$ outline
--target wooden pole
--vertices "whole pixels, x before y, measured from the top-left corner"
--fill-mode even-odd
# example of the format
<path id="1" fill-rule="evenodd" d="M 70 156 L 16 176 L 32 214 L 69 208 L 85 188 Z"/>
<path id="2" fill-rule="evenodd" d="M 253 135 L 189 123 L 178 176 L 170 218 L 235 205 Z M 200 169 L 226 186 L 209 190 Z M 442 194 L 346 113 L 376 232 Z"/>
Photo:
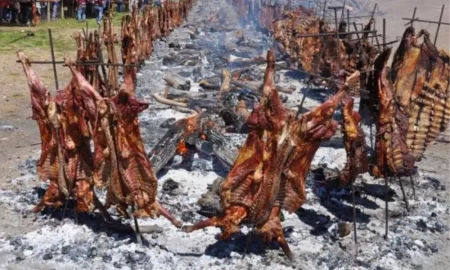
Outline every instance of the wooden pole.
<path id="1" fill-rule="evenodd" d="M 443 12 L 444 14 L 445 5 L 442 6 L 442 7 L 440 16 L 436 32 L 434 43 L 435 46 L 438 38 L 438 36 L 439 32 L 441 23 L 442 22 Z"/>
<path id="2" fill-rule="evenodd" d="M 385 177 L 385 233 L 384 237 L 387 241 L 388 237 L 388 232 L 389 228 L 388 223 L 389 218 L 388 211 L 388 198 L 389 198 L 388 194 L 389 192 L 388 179 L 387 175 L 383 176 Z"/>
<path id="3" fill-rule="evenodd" d="M 307 87 L 304 92 L 303 95 L 300 105 L 299 104 L 298 110 L 296 115 L 296 119 L 298 119 L 301 114 L 302 108 L 303 110 L 303 105 L 307 95 L 308 94 L 310 90 L 311 84 L 312 79 L 309 79 L 309 81 Z"/>
<path id="4" fill-rule="evenodd" d="M 341 67 L 341 61 L 340 52 L 339 43 L 340 39 L 339 38 L 338 21 L 337 8 L 334 8 L 335 21 L 336 35 L 336 48 L 338 59 L 338 64 L 339 70 Z"/>
<path id="5" fill-rule="evenodd" d="M 346 31 L 350 32 L 351 31 L 350 24 L 350 10 L 347 9 L 347 22 L 348 30 Z"/>
<path id="6" fill-rule="evenodd" d="M 415 17 L 417 9 L 417 7 L 414 8 L 412 19 L 411 22 L 411 27 L 413 27 Z"/>
<path id="7" fill-rule="evenodd" d="M 421 22 L 435 24 L 445 25 L 449 26 L 450 24 L 449 22 L 442 22 L 441 20 L 440 24 L 438 21 L 424 20 L 418 18 L 420 17 L 417 17 L 413 20 L 416 22 Z M 409 22 L 405 24 L 405 26 L 410 24 L 412 19 L 413 18 L 402 18 L 402 20 L 408 20 Z"/>
<path id="8" fill-rule="evenodd" d="M 371 21 L 373 19 L 377 8 L 377 3 L 375 3 L 374 8 L 371 15 Z"/>
<path id="9" fill-rule="evenodd" d="M 353 222 L 354 236 L 355 254 L 355 260 L 357 257 L 358 251 L 357 238 L 357 234 L 356 215 L 356 209 L 355 192 L 354 179 L 352 179 L 353 182 L 351 183 L 352 195 L 352 199 L 353 217 Z"/>
<path id="10" fill-rule="evenodd" d="M 106 88 L 107 96 L 110 97 L 111 97 L 111 86 L 110 86 L 106 70 L 100 42 L 99 32 L 95 33 L 96 42 L 97 42 L 98 57 L 100 61 L 100 67 L 102 71 L 104 81 Z"/>
<path id="11" fill-rule="evenodd" d="M 342 13 L 341 12 L 341 17 L 340 21 L 344 21 L 345 11 L 346 4 L 346 0 L 345 0 L 343 4 Z"/>
<path id="12" fill-rule="evenodd" d="M 51 51 L 51 55 L 52 59 L 53 67 L 55 82 L 57 92 L 59 88 L 58 81 L 56 66 L 55 56 L 54 53 L 54 49 L 52 35 L 51 29 L 48 29 L 49 38 Z"/>
<path id="13" fill-rule="evenodd" d="M 383 18 L 383 48 L 385 51 L 386 47 L 386 20 L 387 19 Z"/>

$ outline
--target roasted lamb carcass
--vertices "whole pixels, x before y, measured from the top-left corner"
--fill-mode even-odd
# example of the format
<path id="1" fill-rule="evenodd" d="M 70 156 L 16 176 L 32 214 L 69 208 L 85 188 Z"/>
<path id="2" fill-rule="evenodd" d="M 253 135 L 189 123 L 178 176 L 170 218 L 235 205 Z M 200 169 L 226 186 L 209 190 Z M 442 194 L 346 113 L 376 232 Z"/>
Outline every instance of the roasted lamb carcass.
<path id="1" fill-rule="evenodd" d="M 59 176 L 59 188 L 67 197 L 71 196 L 75 196 L 77 200 L 77 211 L 82 212 L 94 211 L 94 203 L 97 203 L 93 189 L 93 156 L 90 147 L 91 135 L 91 127 L 92 127 L 90 114 L 92 115 L 90 108 L 86 108 L 83 94 L 79 90 L 73 79 L 66 88 L 57 92 L 55 99 L 57 113 L 52 122 L 59 136 L 60 160 L 64 172 L 63 177 Z"/>
<path id="2" fill-rule="evenodd" d="M 27 58 L 22 52 L 18 52 L 18 57 L 22 63 L 25 74 L 27 78 L 31 96 L 32 118 L 37 122 L 41 139 L 41 154 L 37 164 L 37 171 L 39 178 L 43 181 L 50 180 L 50 184 L 43 197 L 37 206 L 32 211 L 36 213 L 41 211 L 43 207 L 51 207 L 58 208 L 64 205 L 65 195 L 59 190 L 58 183 L 58 176 L 60 165 L 58 151 L 58 141 L 56 131 L 49 117 L 49 112 L 53 113 L 55 105 L 51 97 L 49 92 L 38 77 L 31 68 Z"/>
<path id="3" fill-rule="evenodd" d="M 133 215 L 137 217 L 150 217 L 162 215 L 171 221 L 176 227 L 182 226 L 173 216 L 156 201 L 157 181 L 151 165 L 146 155 L 140 134 L 137 114 L 148 108 L 148 104 L 138 101 L 125 90 L 120 90 L 118 94 L 110 99 L 103 99 L 95 92 L 93 88 L 75 68 L 68 62 L 78 88 L 85 93 L 85 102 L 89 104 L 88 108 L 96 108 L 96 123 L 94 127 L 95 158 L 95 173 L 99 178 L 97 184 L 107 186 L 107 195 L 106 208 L 116 204 L 118 212 L 128 218 L 127 206 L 137 207 Z"/>
<path id="4" fill-rule="evenodd" d="M 401 176 L 408 176 L 413 174 L 414 170 L 414 158 L 408 148 L 406 140 L 408 125 L 408 120 L 407 115 L 400 110 L 396 102 L 393 84 L 389 78 L 389 69 L 386 65 L 390 55 L 391 50 L 387 49 L 375 60 L 374 69 L 382 71 L 377 73 L 378 75 L 377 81 L 379 108 L 377 119 L 377 131 L 375 151 L 376 151 L 375 162 L 372 172 L 376 177 Z"/>
<path id="5" fill-rule="evenodd" d="M 401 44 L 394 55 L 392 66 L 393 89 L 395 98 L 398 104 L 398 109 L 408 117 L 408 121 L 406 137 L 406 143 L 409 149 L 416 160 L 420 160 L 428 145 L 438 137 L 440 133 L 447 129 L 450 118 L 450 63 L 448 54 L 444 52 L 439 52 L 430 40 L 429 33 L 425 30 L 421 30 L 416 37 L 414 28 L 410 27 L 405 30 Z M 423 44 L 417 44 L 417 39 L 423 36 Z"/>
<path id="6" fill-rule="evenodd" d="M 147 158 L 140 134 L 137 117 L 138 113 L 147 108 L 149 104 L 143 103 L 138 101 L 127 92 L 121 91 L 118 95 L 112 98 L 109 105 L 117 122 L 114 129 L 115 141 L 115 148 L 110 151 L 116 151 L 118 172 L 120 176 L 121 181 L 115 181 L 113 177 L 107 203 L 108 204 L 113 204 L 117 203 L 117 198 L 119 204 L 136 205 L 137 209 L 134 215 L 144 217 L 158 215 L 162 214 L 176 226 L 180 227 L 181 223 L 178 221 L 156 201 L 157 180 L 149 160 Z M 112 147 L 111 141 L 107 135 L 108 144 L 110 148 Z M 126 200 L 124 201 L 119 197 L 121 196 Z"/>
<path id="7" fill-rule="evenodd" d="M 141 21 L 142 29 L 142 39 L 144 43 L 143 48 L 145 56 L 148 59 L 151 55 L 153 51 L 153 42 L 152 31 L 151 33 L 152 28 L 151 19 L 152 21 L 151 14 L 151 8 L 150 6 L 146 6 L 143 11 L 143 17 Z"/>
<path id="8" fill-rule="evenodd" d="M 125 65 L 123 70 L 124 76 L 123 75 L 124 83 L 120 86 L 120 90 L 127 91 L 130 95 L 134 96 L 135 92 L 135 87 L 137 70 L 138 54 L 138 49 L 136 43 L 135 25 L 133 27 L 133 19 L 129 14 L 123 18 L 122 23 L 121 37 L 122 39 L 122 60 Z"/>
<path id="9" fill-rule="evenodd" d="M 108 67 L 108 80 L 109 88 L 112 94 L 116 94 L 119 89 L 119 84 L 118 73 L 119 67 L 115 65 L 119 64 L 117 55 L 114 44 L 118 42 L 117 37 L 113 30 L 112 20 L 112 16 L 110 15 L 105 17 L 103 21 L 104 25 L 103 30 L 103 41 L 104 41 L 108 56 L 108 64 L 113 64 Z"/>
<path id="10" fill-rule="evenodd" d="M 42 141 L 42 154 L 37 166 L 39 175 L 42 180 L 50 179 L 50 186 L 40 203 L 32 210 L 38 212 L 45 206 L 57 208 L 62 206 L 68 198 L 74 196 L 77 202 L 76 211 L 81 212 L 93 211 L 95 206 L 99 207 L 98 202 L 92 189 L 92 170 L 93 160 L 89 145 L 90 137 L 87 116 L 73 81 L 63 90 L 58 91 L 55 98 L 51 100 L 48 92 L 31 69 L 25 56 L 20 51 L 18 55 L 22 62 L 29 82 L 32 99 L 33 114 L 39 125 Z"/>
<path id="11" fill-rule="evenodd" d="M 367 146 L 365 140 L 365 134 L 359 124 L 361 117 L 356 111 L 353 111 L 353 106 L 354 102 L 353 98 L 348 97 L 343 99 L 343 108 L 342 106 L 343 118 L 342 132 L 344 135 L 344 145 L 347 155 L 347 161 L 345 166 L 341 172 L 340 171 L 339 180 L 341 186 L 346 186 L 354 181 L 358 175 L 367 172 L 369 168 L 369 164 Z"/>
<path id="12" fill-rule="evenodd" d="M 97 31 L 95 31 L 90 33 L 86 33 L 86 36 L 80 33 L 73 35 L 77 45 L 77 62 L 82 63 L 86 63 L 90 61 L 99 62 L 99 49 L 101 48 L 99 36 Z M 102 96 L 106 96 L 106 88 L 105 83 L 102 79 L 100 74 L 98 65 L 92 64 L 94 65 L 80 65 L 76 67 L 83 75 L 94 87 Z"/>
<path id="13" fill-rule="evenodd" d="M 264 97 L 251 113 L 247 121 L 249 128 L 249 135 L 225 181 L 221 187 L 221 202 L 225 210 L 223 215 L 210 218 L 191 226 L 184 227 L 185 232 L 191 232 L 209 226 L 221 227 L 223 231 L 219 238 L 226 239 L 239 230 L 239 225 L 244 222 L 252 224 L 260 236 L 267 242 L 274 241 L 278 242 L 287 256 L 293 258 L 284 236 L 279 216 L 282 209 L 292 212 L 297 210 L 306 199 L 305 180 L 310 168 L 310 164 L 322 140 L 329 139 L 337 129 L 337 124 L 332 117 L 342 97 L 346 94 L 344 90 L 340 91 L 324 104 L 305 114 L 299 120 L 295 120 L 295 116 L 286 111 L 280 100 L 273 81 L 273 76 L 265 76 L 263 91 Z M 272 51 L 268 51 L 266 75 L 273 74 L 275 59 Z"/>
<path id="14" fill-rule="evenodd" d="M 162 34 L 161 33 L 160 25 L 159 20 L 159 11 L 158 13 L 159 8 L 157 7 L 151 7 L 150 12 L 150 22 L 151 24 L 150 31 L 152 35 L 152 38 L 155 39 L 160 38 Z"/>
<path id="15" fill-rule="evenodd" d="M 317 37 L 296 37 L 297 34 L 314 34 L 320 32 L 320 21 L 318 17 L 314 15 L 308 16 L 308 13 L 290 11 L 287 16 L 273 22 L 274 36 L 276 40 L 280 42 L 281 50 L 288 55 L 292 62 L 301 67 L 306 71 L 311 72 L 315 72 L 314 67 L 318 65 L 313 62 L 314 56 L 320 51 L 317 49 L 321 47 L 321 40 Z"/>

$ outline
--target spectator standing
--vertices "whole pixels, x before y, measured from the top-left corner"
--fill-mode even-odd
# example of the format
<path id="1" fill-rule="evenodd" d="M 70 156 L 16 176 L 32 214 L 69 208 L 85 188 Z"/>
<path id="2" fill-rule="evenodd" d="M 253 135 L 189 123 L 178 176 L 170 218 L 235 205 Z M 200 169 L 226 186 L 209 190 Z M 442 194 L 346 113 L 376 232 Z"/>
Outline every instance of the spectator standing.
<path id="1" fill-rule="evenodd" d="M 13 24 L 17 24 L 19 19 L 19 16 L 21 12 L 21 6 L 19 2 L 16 2 L 11 5 L 10 3 L 11 13 L 11 19 L 10 23 Z"/>
<path id="2" fill-rule="evenodd" d="M 96 21 L 97 21 L 97 25 L 100 25 L 101 20 L 102 21 L 104 5 L 104 0 L 95 0 L 94 3 L 94 8 L 97 12 L 97 16 Z"/>
<path id="3" fill-rule="evenodd" d="M 0 0 L 0 25 L 1 25 L 3 20 L 4 14 L 4 10 L 6 10 L 6 7 L 8 4 L 7 0 Z"/>
<path id="4" fill-rule="evenodd" d="M 40 9 L 39 11 L 41 16 L 41 20 L 46 18 L 47 14 L 47 3 L 45 2 L 36 2 L 40 4 Z"/>
<path id="5" fill-rule="evenodd" d="M 77 20 L 80 22 L 84 22 L 86 19 L 86 0 L 77 0 L 78 7 L 77 8 Z"/>
<path id="6" fill-rule="evenodd" d="M 60 2 L 60 0 L 53 0 L 53 1 L 52 5 L 53 3 L 52 16 L 52 20 L 57 20 L 58 11 Z"/>
<path id="7" fill-rule="evenodd" d="M 149 5 L 149 1 L 147 0 L 141 0 L 139 1 L 140 3 L 140 11 L 142 12 L 144 8 L 148 5 Z"/>
<path id="8" fill-rule="evenodd" d="M 134 6 L 137 2 L 137 0 L 129 0 L 129 12 L 132 12 Z"/>
<path id="9" fill-rule="evenodd" d="M 103 13 L 105 13 L 109 11 L 111 0 L 104 0 L 103 9 Z"/>
<path id="10" fill-rule="evenodd" d="M 32 4 L 31 0 L 28 0 L 21 3 L 20 3 L 19 22 L 24 25 L 31 25 L 32 15 Z"/>
<path id="11" fill-rule="evenodd" d="M 117 0 L 117 7 L 116 11 L 119 12 L 123 12 L 125 11 L 125 7 L 124 0 Z"/>

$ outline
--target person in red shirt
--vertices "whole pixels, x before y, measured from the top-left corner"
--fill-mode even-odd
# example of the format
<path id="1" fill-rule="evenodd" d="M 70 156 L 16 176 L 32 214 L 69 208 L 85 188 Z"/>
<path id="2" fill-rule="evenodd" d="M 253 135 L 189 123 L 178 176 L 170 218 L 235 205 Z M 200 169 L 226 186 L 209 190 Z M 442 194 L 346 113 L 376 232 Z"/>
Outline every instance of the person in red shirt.
<path id="1" fill-rule="evenodd" d="M 3 13 L 4 9 L 7 7 L 8 3 L 8 1 L 6 0 L 0 0 L 0 26 L 2 23 L 4 14 Z"/>

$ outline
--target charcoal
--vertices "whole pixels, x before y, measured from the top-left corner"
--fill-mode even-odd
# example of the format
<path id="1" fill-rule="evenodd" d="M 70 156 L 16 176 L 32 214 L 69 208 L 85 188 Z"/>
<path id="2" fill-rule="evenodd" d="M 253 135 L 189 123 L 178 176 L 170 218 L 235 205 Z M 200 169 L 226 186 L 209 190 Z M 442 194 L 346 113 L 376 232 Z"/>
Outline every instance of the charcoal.
<path id="1" fill-rule="evenodd" d="M 160 125 L 161 128 L 170 128 L 176 121 L 176 119 L 174 118 L 171 118 L 164 120 Z"/>
<path id="2" fill-rule="evenodd" d="M 177 42 L 172 42 L 168 44 L 169 49 L 170 48 L 179 49 L 181 48 L 181 45 Z"/>
<path id="3" fill-rule="evenodd" d="M 50 253 L 46 253 L 43 257 L 44 260 L 51 260 L 53 257 L 54 256 Z"/>
<path id="4" fill-rule="evenodd" d="M 179 184 L 175 181 L 172 179 L 170 178 L 164 182 L 163 187 L 163 191 L 169 193 L 170 193 L 175 190 L 179 188 Z"/>
<path id="5" fill-rule="evenodd" d="M 98 252 L 97 248 L 93 247 L 91 247 L 88 252 L 88 257 L 92 258 L 97 256 Z"/>

